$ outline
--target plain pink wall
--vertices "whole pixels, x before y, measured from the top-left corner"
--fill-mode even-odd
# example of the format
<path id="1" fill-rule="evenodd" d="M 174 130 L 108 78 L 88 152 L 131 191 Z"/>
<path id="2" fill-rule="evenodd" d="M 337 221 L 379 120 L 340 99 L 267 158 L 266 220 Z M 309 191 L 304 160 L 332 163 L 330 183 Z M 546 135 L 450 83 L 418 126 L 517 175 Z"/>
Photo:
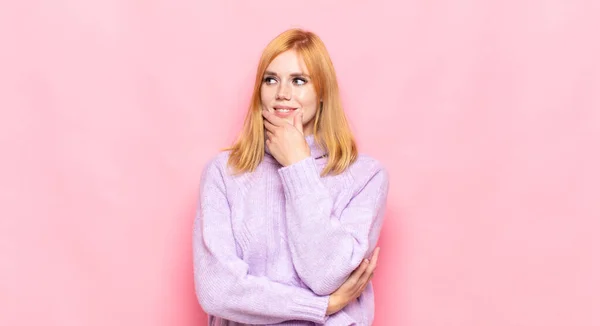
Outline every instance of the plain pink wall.
<path id="1" fill-rule="evenodd" d="M 376 325 L 430 326 L 600 325 L 600 172 L 600 7 L 596 0 L 510 1 L 299 1 L 99 1 L 56 0 L 32 2 L 7 0 L 0 5 L 0 134 L 2 153 L 0 164 L 0 325 L 121 326 L 205 325 L 205 317 L 194 297 L 191 260 L 191 228 L 200 173 L 204 163 L 235 137 L 245 112 L 260 51 L 272 37 L 289 27 L 305 27 L 318 33 L 328 46 L 339 76 L 345 105 L 362 150 L 382 160 L 392 173 L 388 212 L 381 242 L 381 261 L 375 281 L 377 308 Z"/>

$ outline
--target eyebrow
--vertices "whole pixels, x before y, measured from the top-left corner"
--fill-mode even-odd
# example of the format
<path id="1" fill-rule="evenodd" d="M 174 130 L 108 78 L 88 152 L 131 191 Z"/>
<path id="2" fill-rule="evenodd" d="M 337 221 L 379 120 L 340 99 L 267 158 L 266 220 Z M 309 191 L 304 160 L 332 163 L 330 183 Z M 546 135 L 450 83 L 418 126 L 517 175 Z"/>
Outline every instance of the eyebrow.
<path id="1" fill-rule="evenodd" d="M 306 74 L 300 73 L 291 73 L 290 76 L 293 77 L 305 77 L 310 78 L 310 76 Z M 265 75 L 279 76 L 278 75 L 278 74 L 274 72 L 270 71 L 265 71 Z"/>

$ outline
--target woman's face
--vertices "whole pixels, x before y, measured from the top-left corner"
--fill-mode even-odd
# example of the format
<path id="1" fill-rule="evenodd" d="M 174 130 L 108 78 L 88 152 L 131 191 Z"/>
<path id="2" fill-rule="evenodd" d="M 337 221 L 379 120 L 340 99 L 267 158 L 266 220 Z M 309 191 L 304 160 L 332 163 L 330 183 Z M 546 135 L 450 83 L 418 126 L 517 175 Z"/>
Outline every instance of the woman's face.
<path id="1" fill-rule="evenodd" d="M 278 116 L 287 120 L 293 124 L 293 117 L 297 110 L 301 110 L 303 114 L 303 120 L 302 122 L 305 136 L 313 132 L 311 126 L 315 116 L 317 108 L 320 103 L 313 85 L 303 60 L 297 54 L 294 50 L 289 50 L 277 56 L 268 66 L 263 77 L 261 89 L 261 99 L 262 109 L 273 112 Z"/>

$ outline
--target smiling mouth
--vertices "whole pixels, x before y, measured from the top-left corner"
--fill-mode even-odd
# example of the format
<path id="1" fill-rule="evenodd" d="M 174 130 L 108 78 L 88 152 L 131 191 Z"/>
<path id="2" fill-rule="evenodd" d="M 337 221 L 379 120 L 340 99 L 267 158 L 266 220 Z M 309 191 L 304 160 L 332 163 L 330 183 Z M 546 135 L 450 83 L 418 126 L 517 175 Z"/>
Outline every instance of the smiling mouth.
<path id="1" fill-rule="evenodd" d="M 278 112 L 282 112 L 284 113 L 294 111 L 298 108 L 292 108 L 284 107 L 286 108 L 280 107 L 275 107 L 274 110 Z"/>

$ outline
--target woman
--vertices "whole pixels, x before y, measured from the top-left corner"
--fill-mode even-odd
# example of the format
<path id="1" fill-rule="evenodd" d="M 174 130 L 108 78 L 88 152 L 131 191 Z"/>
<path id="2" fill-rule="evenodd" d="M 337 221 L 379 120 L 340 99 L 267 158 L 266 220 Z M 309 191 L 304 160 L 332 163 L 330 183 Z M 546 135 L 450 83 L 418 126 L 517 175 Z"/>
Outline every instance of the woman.
<path id="1" fill-rule="evenodd" d="M 371 279 L 377 262 L 378 248 L 375 248 L 381 228 L 388 189 L 388 174 L 379 162 L 358 152 L 342 108 L 334 69 L 324 44 L 314 33 L 293 28 L 282 33 L 268 44 L 261 57 L 251 102 L 241 134 L 233 146 L 219 154 L 207 164 L 202 175 L 199 200 L 193 236 L 194 272 L 197 298 L 209 317 L 209 325 L 277 324 L 294 325 L 370 325 L 374 317 L 374 300 Z"/>

